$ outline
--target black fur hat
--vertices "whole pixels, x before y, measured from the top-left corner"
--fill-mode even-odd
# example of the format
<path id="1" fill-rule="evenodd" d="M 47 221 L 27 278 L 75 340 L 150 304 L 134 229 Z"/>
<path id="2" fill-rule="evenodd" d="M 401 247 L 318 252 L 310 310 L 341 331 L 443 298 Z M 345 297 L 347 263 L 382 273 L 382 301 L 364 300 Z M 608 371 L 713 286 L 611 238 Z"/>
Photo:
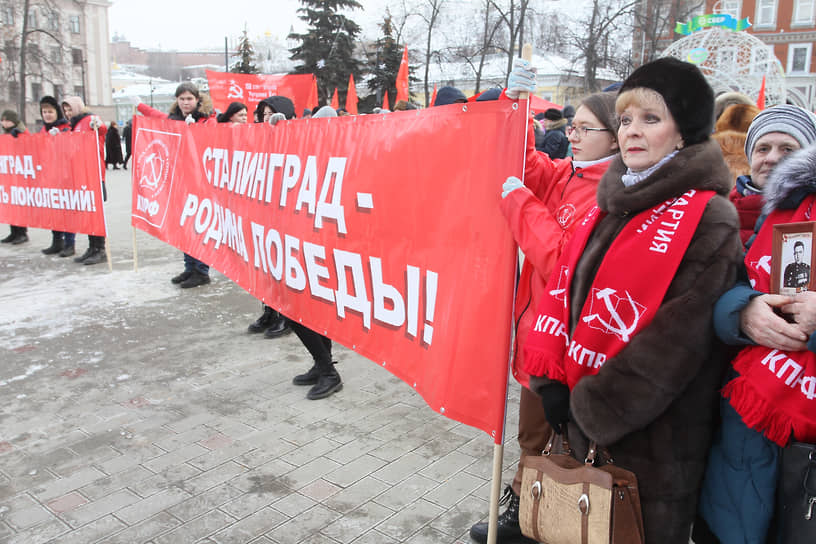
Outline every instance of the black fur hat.
<path id="1" fill-rule="evenodd" d="M 714 94 L 710 86 L 701 72 L 695 65 L 668 57 L 658 59 L 639 67 L 624 81 L 619 94 L 635 88 L 642 87 L 652 89 L 662 96 L 679 129 L 685 145 L 692 145 L 707 140 L 713 129 Z"/>

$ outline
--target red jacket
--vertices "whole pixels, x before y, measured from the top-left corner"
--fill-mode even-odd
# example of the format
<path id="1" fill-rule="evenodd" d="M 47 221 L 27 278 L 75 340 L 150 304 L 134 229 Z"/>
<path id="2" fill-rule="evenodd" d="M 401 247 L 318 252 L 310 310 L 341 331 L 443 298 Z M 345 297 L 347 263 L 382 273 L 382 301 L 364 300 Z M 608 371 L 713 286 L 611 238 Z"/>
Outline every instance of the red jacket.
<path id="1" fill-rule="evenodd" d="M 522 355 L 520 348 L 524 344 L 535 317 L 540 296 L 544 291 L 551 272 L 581 219 L 596 202 L 595 196 L 598 182 L 611 164 L 611 159 L 585 168 L 574 168 L 572 158 L 554 160 L 534 149 L 534 137 L 531 124 L 527 141 L 525 173 L 525 188 L 514 190 L 501 200 L 501 207 L 515 239 L 525 256 L 518 285 L 515 303 L 515 319 L 516 327 L 513 374 L 520 383 L 526 386 L 530 377 L 520 369 Z"/>
<path id="2" fill-rule="evenodd" d="M 154 108 L 144 103 L 139 103 L 136 108 L 143 116 L 148 117 L 166 119 L 170 118 L 170 114 Z M 207 123 L 210 119 L 207 115 L 199 112 L 200 117 L 196 121 L 196 123 Z"/>
<path id="3" fill-rule="evenodd" d="M 754 228 L 758 219 L 761 214 L 762 208 L 764 202 L 762 194 L 756 194 L 742 195 L 735 186 L 729 194 L 729 199 L 735 206 L 738 213 L 740 224 L 740 236 L 743 246 L 754 233 Z"/>
<path id="4" fill-rule="evenodd" d="M 97 130 L 98 146 L 100 157 L 100 173 L 104 182 L 106 170 L 104 152 L 105 154 L 105 139 L 107 131 L 107 127 L 103 122 Z M 82 132 L 93 131 L 90 125 L 90 121 L 94 114 L 85 115 L 75 124 L 71 130 L 75 132 Z"/>

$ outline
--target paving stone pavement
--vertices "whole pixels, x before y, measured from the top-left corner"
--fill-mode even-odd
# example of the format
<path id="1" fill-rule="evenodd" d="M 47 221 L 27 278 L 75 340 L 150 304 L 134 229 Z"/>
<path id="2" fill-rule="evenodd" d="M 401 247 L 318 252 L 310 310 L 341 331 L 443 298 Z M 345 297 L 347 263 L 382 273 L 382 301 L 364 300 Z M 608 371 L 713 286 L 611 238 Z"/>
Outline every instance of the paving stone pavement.
<path id="1" fill-rule="evenodd" d="M 308 354 L 293 334 L 273 341 L 246 333 L 246 326 L 260 314 L 260 303 L 216 271 L 210 285 L 184 292 L 168 281 L 182 266 L 181 252 L 137 231 L 138 271 L 134 271 L 130 217 L 130 172 L 108 172 L 109 200 L 106 207 L 113 272 L 104 265 L 85 266 L 39 253 L 50 243 L 50 232 L 30 228 L 30 243 L 0 248 L 0 544 L 187 543 L 317 544 L 469 543 L 468 528 L 487 515 L 493 444 L 486 434 L 434 413 L 412 389 L 377 365 L 336 344 L 335 353 L 345 389 L 327 399 L 311 402 L 290 379 L 310 366 Z M 503 479 L 509 482 L 519 455 L 516 441 L 518 386 L 512 386 Z M 77 236 L 77 251 L 87 248 L 87 236 Z"/>

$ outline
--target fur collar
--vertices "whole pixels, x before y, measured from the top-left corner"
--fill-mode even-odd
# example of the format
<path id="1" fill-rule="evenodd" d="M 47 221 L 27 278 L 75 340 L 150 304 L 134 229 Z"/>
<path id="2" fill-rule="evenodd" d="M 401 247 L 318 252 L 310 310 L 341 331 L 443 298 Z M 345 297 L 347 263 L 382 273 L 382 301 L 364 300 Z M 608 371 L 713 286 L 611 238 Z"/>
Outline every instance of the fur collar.
<path id="1" fill-rule="evenodd" d="M 764 191 L 766 202 L 762 213 L 767 214 L 776 209 L 797 207 L 804 197 L 811 193 L 816 192 L 816 143 L 806 148 L 797 151 L 789 156 L 772 171 Z"/>
<path id="2" fill-rule="evenodd" d="M 688 146 L 682 149 L 669 161 L 645 179 L 630 187 L 625 187 L 621 179 L 627 168 L 618 155 L 600 182 L 597 193 L 597 201 L 600 208 L 612 214 L 623 216 L 639 212 L 667 200 L 678 196 L 691 189 L 712 190 L 725 197 L 730 190 L 730 173 L 723 160 L 719 145 L 714 141 L 709 139 L 701 143 Z"/>

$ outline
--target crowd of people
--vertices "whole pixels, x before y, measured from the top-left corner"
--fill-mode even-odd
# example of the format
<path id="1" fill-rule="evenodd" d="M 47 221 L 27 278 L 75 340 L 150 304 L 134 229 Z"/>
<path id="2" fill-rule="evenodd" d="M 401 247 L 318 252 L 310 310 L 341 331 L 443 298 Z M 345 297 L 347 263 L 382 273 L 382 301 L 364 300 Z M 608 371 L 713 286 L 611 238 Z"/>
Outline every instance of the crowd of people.
<path id="1" fill-rule="evenodd" d="M 816 393 L 775 381 L 762 361 L 781 356 L 800 372 L 797 383 L 816 379 L 816 294 L 809 289 L 810 268 L 802 241 L 792 249 L 795 260 L 782 275 L 798 289 L 793 295 L 774 294 L 769 263 L 776 225 L 810 221 L 816 193 L 816 116 L 800 107 L 784 104 L 760 110 L 746 97 L 732 92 L 717 97 L 697 66 L 667 57 L 639 67 L 613 91 L 590 94 L 575 107 L 551 108 L 529 119 L 524 178 L 507 177 L 496 198 L 523 256 L 515 302 L 514 375 L 523 384 L 518 409 L 520 466 L 504 495 L 497 542 L 534 542 L 520 532 L 521 459 L 540 454 L 553 433 L 569 435 L 575 459 L 583 460 L 591 441 L 638 477 L 646 543 L 784 543 L 789 527 L 779 519 L 780 457 L 793 441 L 816 443 L 816 412 L 809 403 Z M 343 388 L 329 339 L 263 304 L 261 315 L 247 330 L 273 339 L 293 331 L 314 360 L 309 370 L 292 378 L 295 385 L 309 386 L 308 399 L 325 399 Z M 47 95 L 40 103 L 44 132 L 57 136 L 64 131 L 97 131 L 106 165 L 126 168 L 130 153 L 130 121 L 124 129 L 126 156 L 115 122 L 106 127 L 74 96 L 60 102 Z M 168 113 L 140 103 L 135 108 L 142 115 L 193 123 L 248 123 L 248 105 L 235 101 L 215 117 L 206 96 L 190 83 L 181 83 Z M 475 100 L 514 100 L 536 89 L 536 76 L 528 62 L 517 58 L 505 89 L 489 89 Z M 257 103 L 252 121 L 272 124 L 297 118 L 291 99 L 273 95 Z M 184 289 L 209 284 L 209 265 L 185 253 L 183 270 L 170 281 Z M 56 232 L 46 253 L 66 257 L 74 254 L 74 233 Z M 89 236 L 89 250 L 75 261 L 93 264 L 105 258 L 105 238 Z M 432 105 L 442 106 L 469 101 L 458 88 L 442 87 Z M 13 111 L 0 115 L 3 132 L 16 137 L 26 131 Z M 5 243 L 20 244 L 28 240 L 25 227 L 14 226 Z M 481 521 L 469 530 L 474 541 L 487 542 L 488 525 Z M 348 114 L 326 106 L 301 117 L 334 117 Z M 536 327 L 542 315 L 552 318 L 561 327 Z M 414 109 L 416 105 L 403 101 L 394 110 Z M 609 320 L 593 303 L 603 300 Z M 656 237 L 650 228 L 658 223 L 664 230 Z M 591 353 L 595 364 L 584 364 L 585 353 Z"/>

